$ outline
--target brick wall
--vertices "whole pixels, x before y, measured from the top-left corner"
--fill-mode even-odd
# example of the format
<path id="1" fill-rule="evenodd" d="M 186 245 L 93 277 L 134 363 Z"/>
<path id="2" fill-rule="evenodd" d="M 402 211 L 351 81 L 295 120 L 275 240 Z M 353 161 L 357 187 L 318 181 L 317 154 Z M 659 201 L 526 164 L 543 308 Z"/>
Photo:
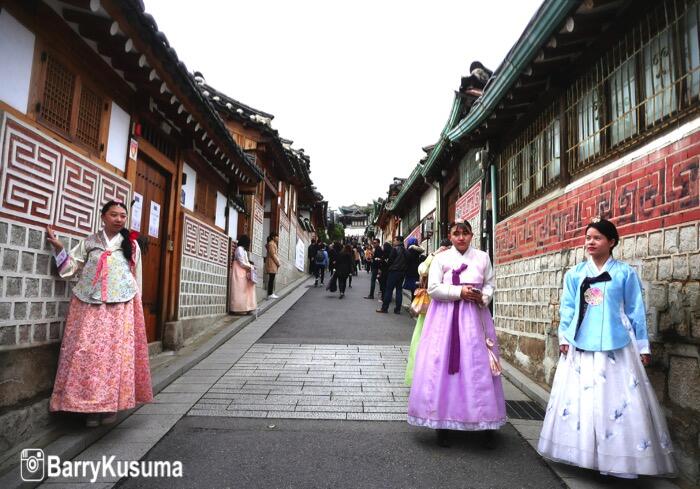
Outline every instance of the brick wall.
<path id="1" fill-rule="evenodd" d="M 180 280 L 179 314 L 178 319 L 188 319 L 205 316 L 224 314 L 228 313 L 227 298 L 229 247 L 229 238 L 223 233 L 188 214 L 184 215 L 182 258 Z"/>
<path id="2" fill-rule="evenodd" d="M 654 363 L 647 373 L 667 413 L 677 451 L 676 456 L 682 474 L 691 481 L 700 482 L 700 230 L 700 182 L 698 172 L 700 152 L 700 133 L 685 134 L 645 154 L 612 163 L 584 181 L 575 182 L 562 192 L 557 192 L 498 224 L 496 232 L 496 265 L 497 289 L 494 301 L 494 315 L 504 356 L 539 382 L 551 385 L 558 357 L 558 313 L 563 277 L 567 270 L 584 259 L 583 238 L 585 227 L 593 215 L 613 219 L 621 234 L 621 240 L 613 255 L 633 266 L 642 280 Z"/>

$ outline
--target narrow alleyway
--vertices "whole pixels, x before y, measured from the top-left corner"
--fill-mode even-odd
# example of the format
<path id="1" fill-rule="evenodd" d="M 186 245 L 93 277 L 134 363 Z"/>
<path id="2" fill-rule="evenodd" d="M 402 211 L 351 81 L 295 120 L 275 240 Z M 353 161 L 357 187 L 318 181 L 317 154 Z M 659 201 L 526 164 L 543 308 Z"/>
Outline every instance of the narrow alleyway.
<path id="1" fill-rule="evenodd" d="M 500 431 L 497 449 L 485 449 L 480 433 L 455 433 L 450 449 L 437 446 L 433 430 L 413 428 L 405 422 L 408 389 L 402 382 L 413 322 L 406 313 L 381 315 L 374 312 L 378 302 L 364 299 L 369 287 L 368 277 L 362 272 L 342 301 L 324 289 L 303 285 L 156 396 L 156 403 L 145 406 L 77 458 L 96 461 L 104 454 L 127 460 L 142 457 L 146 460 L 182 461 L 184 478 L 100 480 L 98 486 L 70 481 L 46 483 L 41 487 L 52 489 L 92 487 L 147 488 L 434 488 L 521 488 L 580 487 L 558 478 L 531 447 L 539 422 L 513 419 L 521 434 L 510 423 Z M 528 399 L 504 379 L 511 417 L 523 418 Z"/>

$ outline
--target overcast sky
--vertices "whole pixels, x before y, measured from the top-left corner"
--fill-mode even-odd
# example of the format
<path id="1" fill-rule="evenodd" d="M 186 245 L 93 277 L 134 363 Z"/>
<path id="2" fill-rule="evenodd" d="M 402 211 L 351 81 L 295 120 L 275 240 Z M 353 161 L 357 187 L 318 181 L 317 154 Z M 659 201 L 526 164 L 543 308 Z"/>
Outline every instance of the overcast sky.
<path id="1" fill-rule="evenodd" d="M 285 0 L 224 1 L 220 0 L 145 0 L 145 5 L 190 71 L 201 71 L 209 85 L 246 104 L 274 115 L 273 127 L 311 157 L 312 180 L 332 208 L 353 203 L 364 204 L 385 196 L 393 177 L 407 177 L 423 155 L 422 147 L 436 142 L 452 107 L 454 93 L 473 60 L 479 60 L 492 70 L 499 65 L 541 3 L 541 0 L 373 0 L 337 1 Z"/>

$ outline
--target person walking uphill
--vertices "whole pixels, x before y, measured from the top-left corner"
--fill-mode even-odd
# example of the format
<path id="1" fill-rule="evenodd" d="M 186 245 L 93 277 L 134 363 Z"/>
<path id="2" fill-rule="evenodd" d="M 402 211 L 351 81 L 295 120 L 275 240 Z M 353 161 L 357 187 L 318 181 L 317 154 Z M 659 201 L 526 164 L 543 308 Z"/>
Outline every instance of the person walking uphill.
<path id="1" fill-rule="evenodd" d="M 59 275 L 63 278 L 80 277 L 74 287 L 61 344 L 59 361 L 49 410 L 87 413 L 86 426 L 91 427 L 116 422 L 117 411 L 126 410 L 153 400 L 147 341 L 141 296 L 141 251 L 134 236 L 124 228 L 127 217 L 127 205 L 118 201 L 109 201 L 101 210 L 103 230 L 88 236 L 68 253 L 51 228 L 47 226 L 47 241 L 52 245 Z"/>
<path id="2" fill-rule="evenodd" d="M 354 255 L 352 247 L 349 245 L 345 245 L 342 250 L 338 254 L 336 260 L 336 265 L 335 274 L 338 281 L 339 297 L 341 299 L 345 296 L 346 284 L 348 278 L 352 276 L 354 265 Z"/>
<path id="3" fill-rule="evenodd" d="M 235 251 L 230 280 L 230 289 L 229 310 L 236 313 L 250 313 L 257 308 L 257 304 L 255 290 L 255 285 L 257 281 L 256 271 L 254 265 L 249 261 L 248 254 L 248 249 L 250 245 L 250 238 L 246 235 L 241 235 L 238 240 L 238 245 Z"/>
<path id="4" fill-rule="evenodd" d="M 673 448 L 664 416 L 644 368 L 651 360 L 641 283 L 633 268 L 613 258 L 612 251 L 619 241 L 618 231 L 611 222 L 603 219 L 595 219 L 586 227 L 585 246 L 589 259 L 568 271 L 565 276 L 560 308 L 559 339 L 561 352 L 538 445 L 538 453 L 549 459 L 599 471 L 603 474 L 624 478 L 636 478 L 638 474 L 651 475 L 675 475 L 676 469 L 672 454 Z"/>
<path id="5" fill-rule="evenodd" d="M 406 251 L 406 271 L 403 285 L 403 289 L 411 291 L 411 298 L 413 298 L 418 282 L 420 278 L 418 270 L 419 265 L 421 262 L 421 258 L 425 250 L 418 245 L 418 240 L 414 237 L 410 237 L 407 241 L 408 248 Z"/>
<path id="6" fill-rule="evenodd" d="M 487 253 L 470 247 L 473 234 L 468 222 L 457 222 L 450 227 L 451 248 L 435 256 L 429 269 L 428 292 L 431 297 L 416 355 L 412 386 L 409 394 L 407 414 L 409 424 L 436 429 L 439 445 L 447 446 L 448 430 L 474 431 L 486 430 L 486 447 L 494 447 L 494 432 L 506 423 L 506 414 L 504 394 L 500 376 L 499 354 L 494 325 L 487 306 L 494 292 L 494 273 Z"/>
<path id="7" fill-rule="evenodd" d="M 281 264 L 278 254 L 278 247 L 279 237 L 278 233 L 274 232 L 268 237 L 266 246 L 267 252 L 265 263 L 265 271 L 268 275 L 268 280 L 267 289 L 268 299 L 276 299 L 279 297 L 274 292 L 274 284 L 276 275 Z"/>
<path id="8" fill-rule="evenodd" d="M 400 314 L 402 302 L 402 286 L 406 270 L 407 260 L 406 251 L 403 244 L 403 236 L 397 236 L 394 240 L 394 245 L 389 256 L 387 269 L 388 273 L 383 300 L 382 307 L 375 312 L 387 313 L 391 300 L 392 292 L 396 291 L 395 295 L 396 303 L 394 309 L 394 314 Z"/>
<path id="9" fill-rule="evenodd" d="M 317 249 L 316 254 L 314 257 L 314 274 L 315 278 L 314 287 L 318 287 L 319 277 L 322 286 L 324 283 L 325 271 L 329 264 L 329 257 L 324 243 L 319 243 Z"/>
<path id="10" fill-rule="evenodd" d="M 371 254 L 371 261 L 370 265 L 371 269 L 370 286 L 370 290 L 368 296 L 364 297 L 367 299 L 374 299 L 374 295 L 378 276 L 383 260 L 383 253 L 382 249 L 380 245 L 380 240 L 374 238 L 373 243 L 374 249 Z"/>

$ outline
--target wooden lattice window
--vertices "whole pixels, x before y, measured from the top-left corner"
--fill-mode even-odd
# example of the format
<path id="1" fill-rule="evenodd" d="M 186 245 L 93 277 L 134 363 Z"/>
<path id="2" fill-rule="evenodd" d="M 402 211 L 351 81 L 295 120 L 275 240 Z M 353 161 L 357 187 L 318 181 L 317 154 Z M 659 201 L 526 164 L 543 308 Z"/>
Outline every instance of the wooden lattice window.
<path id="1" fill-rule="evenodd" d="M 82 87 L 78 112 L 77 131 L 77 139 L 92 148 L 99 149 L 100 137 L 100 130 L 103 105 L 103 101 L 101 97 L 87 87 Z"/>
<path id="2" fill-rule="evenodd" d="M 53 56 L 49 56 L 46 62 L 46 79 L 44 93 L 44 101 L 41 108 L 41 118 L 64 132 L 70 132 L 71 124 L 71 118 L 76 81 L 76 76 Z"/>
<path id="3" fill-rule="evenodd" d="M 43 86 L 37 106 L 38 120 L 52 128 L 62 133 L 69 139 L 99 153 L 103 150 L 102 139 L 102 130 L 108 105 L 103 97 L 85 83 L 81 76 L 60 58 L 51 53 L 43 52 L 41 58 L 43 65 Z"/>

